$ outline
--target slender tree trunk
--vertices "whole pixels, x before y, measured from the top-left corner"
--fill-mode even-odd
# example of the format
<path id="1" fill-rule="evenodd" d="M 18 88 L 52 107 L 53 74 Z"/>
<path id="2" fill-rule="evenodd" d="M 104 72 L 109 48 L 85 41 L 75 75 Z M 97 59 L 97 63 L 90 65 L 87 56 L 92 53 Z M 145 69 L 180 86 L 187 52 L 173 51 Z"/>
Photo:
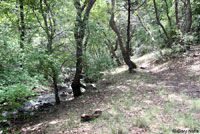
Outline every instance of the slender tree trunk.
<path id="1" fill-rule="evenodd" d="M 60 104 L 60 101 L 58 93 L 57 79 L 58 76 L 54 68 L 52 68 L 53 75 L 52 79 L 53 78 L 54 91 L 55 97 L 56 105 Z"/>
<path id="2" fill-rule="evenodd" d="M 152 41 L 155 42 L 155 40 L 152 34 L 152 33 L 148 27 L 146 26 L 145 25 L 142 21 L 142 20 L 139 15 L 137 15 L 138 19 L 139 19 L 140 23 L 143 27 L 149 34 L 151 38 Z"/>
<path id="3" fill-rule="evenodd" d="M 185 18 L 186 22 L 184 30 L 184 34 L 190 32 L 192 24 L 192 12 L 190 0 L 186 0 L 186 9 Z"/>
<path id="4" fill-rule="evenodd" d="M 180 36 L 181 32 L 179 20 L 179 14 L 178 10 L 179 0 L 175 0 L 174 3 L 175 11 L 176 25 L 178 31 L 177 40 L 178 43 L 183 46 L 184 44 L 184 42 L 182 41 Z"/>
<path id="5" fill-rule="evenodd" d="M 172 30 L 172 24 L 171 19 L 169 15 L 169 9 L 168 5 L 167 0 L 163 0 L 165 1 L 166 8 L 166 12 L 168 20 L 170 27 L 171 32 Z"/>
<path id="6" fill-rule="evenodd" d="M 175 1 L 175 13 L 176 21 L 176 25 L 178 29 L 179 30 L 180 30 L 179 17 L 178 8 L 179 0 L 175 0 L 174 3 Z"/>
<path id="7" fill-rule="evenodd" d="M 130 32 L 130 28 L 131 24 L 130 26 L 131 20 L 131 4 L 130 0 L 128 0 L 128 12 L 127 25 L 127 39 L 126 48 L 127 54 L 130 58 L 130 39 L 131 41 Z"/>
<path id="8" fill-rule="evenodd" d="M 156 16 L 156 19 L 158 24 L 162 29 L 168 41 L 167 47 L 171 48 L 172 42 L 173 44 L 172 39 L 168 34 L 166 30 L 160 21 L 159 14 L 158 16 L 158 11 L 157 7 L 156 2 L 157 1 L 153 0 L 154 8 Z"/>
<path id="9" fill-rule="evenodd" d="M 20 29 L 21 33 L 20 34 L 20 48 L 22 48 L 23 50 L 24 46 L 25 34 L 25 29 L 24 14 L 24 0 L 19 0 L 20 14 Z"/>
<path id="10" fill-rule="evenodd" d="M 56 23 L 54 19 L 54 13 L 53 15 L 52 10 L 46 0 L 40 0 L 40 9 L 44 24 L 44 26 L 43 27 L 41 22 L 39 22 L 39 23 L 41 27 L 42 27 L 45 32 L 47 39 L 48 42 L 46 47 L 47 49 L 47 54 L 50 55 L 53 53 L 53 47 L 52 49 L 53 43 L 53 38 L 56 28 L 55 30 L 56 26 Z M 57 105 L 60 104 L 60 101 L 58 93 L 59 93 L 58 90 L 58 85 L 57 87 L 58 81 L 58 75 L 57 71 L 54 66 L 52 62 L 51 64 L 50 67 L 51 65 L 52 76 L 54 88 L 55 101 Z M 40 20 L 37 17 L 38 21 Z M 47 77 L 48 79 L 48 75 L 47 73 Z M 45 9 L 44 7 L 45 5 Z"/>

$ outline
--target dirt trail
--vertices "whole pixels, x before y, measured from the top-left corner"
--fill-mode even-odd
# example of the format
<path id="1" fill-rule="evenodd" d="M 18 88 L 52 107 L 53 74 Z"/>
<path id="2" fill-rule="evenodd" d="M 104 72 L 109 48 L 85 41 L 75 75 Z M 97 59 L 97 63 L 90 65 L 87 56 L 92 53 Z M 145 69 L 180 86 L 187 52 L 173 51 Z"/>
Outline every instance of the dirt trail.
<path id="1" fill-rule="evenodd" d="M 164 84 L 166 88 L 167 88 L 173 92 L 183 92 L 187 95 L 191 95 L 189 96 L 194 97 L 200 98 L 200 51 L 200 46 L 195 46 L 191 51 L 186 57 L 177 58 L 163 64 L 152 64 L 148 63 L 153 61 L 152 60 L 154 59 L 146 60 L 146 62 L 140 65 L 145 66 L 147 67 L 147 71 L 152 72 L 152 76 L 153 74 L 155 77 L 155 82 L 159 84 Z"/>

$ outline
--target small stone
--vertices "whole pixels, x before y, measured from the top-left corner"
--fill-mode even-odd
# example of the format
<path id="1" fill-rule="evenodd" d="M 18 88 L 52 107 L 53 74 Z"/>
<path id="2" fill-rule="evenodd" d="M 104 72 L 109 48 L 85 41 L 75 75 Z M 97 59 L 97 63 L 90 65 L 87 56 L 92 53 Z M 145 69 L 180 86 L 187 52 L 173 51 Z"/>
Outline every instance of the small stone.
<path id="1" fill-rule="evenodd" d="M 91 83 L 89 83 L 86 85 L 86 89 L 91 90 L 97 90 L 96 85 Z"/>
<path id="2" fill-rule="evenodd" d="M 82 88 L 80 88 L 80 89 L 82 93 L 86 92 L 86 89 Z"/>
<path id="3" fill-rule="evenodd" d="M 11 125 L 11 123 L 10 122 L 6 120 L 2 120 L 1 122 L 0 120 L 0 127 L 10 127 Z"/>

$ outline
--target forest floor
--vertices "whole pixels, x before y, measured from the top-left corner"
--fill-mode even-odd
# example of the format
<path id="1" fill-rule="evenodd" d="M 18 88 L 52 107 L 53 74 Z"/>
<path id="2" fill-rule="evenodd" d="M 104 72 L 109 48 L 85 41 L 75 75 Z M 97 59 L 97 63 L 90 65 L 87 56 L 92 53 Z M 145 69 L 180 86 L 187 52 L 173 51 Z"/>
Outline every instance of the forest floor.
<path id="1" fill-rule="evenodd" d="M 97 82 L 97 90 L 88 91 L 80 97 L 74 100 L 63 102 L 61 105 L 53 107 L 49 112 L 42 113 L 37 117 L 33 118 L 15 126 L 20 134 L 168 134 L 173 133 L 177 130 L 192 130 L 197 133 L 200 132 L 200 46 L 196 46 L 184 57 L 176 58 L 164 63 L 157 63 L 157 61 L 155 53 L 149 54 L 134 60 L 139 66 L 145 67 L 145 69 L 138 69 L 135 73 L 129 74 L 126 66 L 122 66 L 108 72 L 106 72 L 102 79 Z M 93 113 L 97 109 L 101 109 L 103 112 L 99 118 L 89 122 L 80 122 L 80 116 L 84 113 Z"/>

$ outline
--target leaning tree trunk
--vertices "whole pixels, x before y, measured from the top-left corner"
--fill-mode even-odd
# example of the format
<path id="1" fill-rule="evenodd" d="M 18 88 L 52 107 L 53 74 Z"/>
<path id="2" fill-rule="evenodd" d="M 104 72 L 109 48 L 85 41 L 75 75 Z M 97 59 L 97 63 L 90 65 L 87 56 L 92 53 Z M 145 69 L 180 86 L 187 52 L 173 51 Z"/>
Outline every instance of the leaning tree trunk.
<path id="1" fill-rule="evenodd" d="M 139 21 L 143 28 L 147 31 L 150 36 L 152 41 L 155 42 L 155 40 L 150 29 L 151 28 L 147 28 L 149 27 L 143 23 L 141 17 L 140 18 L 139 13 L 137 16 Z"/>
<path id="2" fill-rule="evenodd" d="M 135 70 L 137 67 L 135 63 L 131 61 L 130 56 L 129 50 L 129 46 L 125 47 L 127 48 L 125 49 L 122 38 L 121 34 L 119 30 L 116 25 L 114 18 L 114 14 L 115 0 L 112 0 L 112 8 L 110 22 L 109 21 L 110 26 L 112 29 L 116 34 L 118 38 L 120 48 L 124 61 L 127 65 L 128 65 L 130 74 L 134 68 Z"/>
<path id="3" fill-rule="evenodd" d="M 74 35 L 76 42 L 76 60 L 77 58 L 76 65 L 76 71 L 74 79 L 71 86 L 72 86 L 74 97 L 77 97 L 81 95 L 81 90 L 79 89 L 83 86 L 80 81 L 81 77 L 82 70 L 83 68 L 82 64 L 83 48 L 83 40 L 85 36 L 86 26 L 87 22 L 88 23 L 90 11 L 91 10 L 93 6 L 96 1 L 97 0 L 86 0 L 84 1 L 82 7 L 80 0 L 74 0 L 74 5 L 77 11 L 76 19 L 75 24 L 74 31 Z"/>

